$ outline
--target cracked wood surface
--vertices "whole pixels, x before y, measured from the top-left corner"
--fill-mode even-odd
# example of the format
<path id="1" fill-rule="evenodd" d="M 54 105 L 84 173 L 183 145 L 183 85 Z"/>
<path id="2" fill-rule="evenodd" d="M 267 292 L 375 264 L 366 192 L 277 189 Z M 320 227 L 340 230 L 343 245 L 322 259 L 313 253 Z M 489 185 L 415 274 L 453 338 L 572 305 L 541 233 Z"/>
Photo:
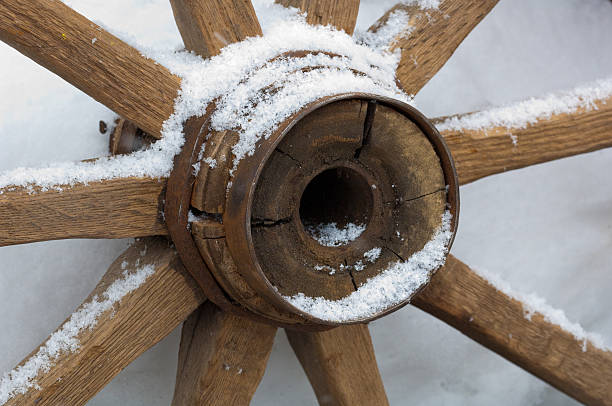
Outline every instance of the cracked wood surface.
<path id="1" fill-rule="evenodd" d="M 235 42 L 239 42 L 249 37 L 262 35 L 261 28 L 250 0 L 171 0 L 172 9 L 186 49 L 195 52 L 204 58 L 217 55 L 223 47 Z"/>
<path id="2" fill-rule="evenodd" d="M 390 45 L 390 51 L 401 50 L 401 60 L 396 73 L 403 89 L 410 94 L 416 94 L 442 67 L 452 55 L 464 39 L 472 30 L 493 8 L 499 0 L 443 0 L 437 9 L 424 9 L 417 5 L 398 4 L 385 13 L 369 30 L 375 32 L 385 25 L 390 15 L 398 11 L 406 13 L 409 19 L 406 30 L 396 37 Z"/>
<path id="3" fill-rule="evenodd" d="M 67 405 L 74 406 L 83 405 L 115 377 L 120 371 L 141 354 L 161 340 L 203 303 L 205 299 L 196 284 L 184 269 L 175 250 L 164 237 L 139 240 L 114 262 L 84 304 L 101 295 L 115 281 L 123 277 L 126 270 L 130 272 L 149 264 L 155 266 L 155 272 L 137 288 L 123 297 L 112 309 L 100 315 L 94 327 L 80 332 L 77 338 L 80 344 L 77 351 L 62 353 L 48 371 L 42 371 L 36 378 L 37 388 L 32 388 L 25 393 L 8 400 L 6 406 L 29 405 Z"/>
<path id="4" fill-rule="evenodd" d="M 20 0 L 3 0 L 0 4 L 0 39 L 37 63 L 51 71 L 114 111 L 133 122 L 152 136 L 159 138 L 162 123 L 171 115 L 181 80 L 161 65 L 145 57 L 138 51 L 73 10 L 60 1 L 49 0 L 24 1 Z"/>
<path id="5" fill-rule="evenodd" d="M 467 336 L 586 405 L 612 405 L 612 352 L 599 349 L 590 342 L 578 341 L 572 334 L 545 320 L 541 314 L 535 312 L 529 321 L 525 316 L 525 310 L 521 303 L 498 290 L 460 261 L 450 254 L 445 266 L 437 271 L 428 285 L 412 299 L 412 304 L 452 326 Z"/>
<path id="6" fill-rule="evenodd" d="M 356 23 L 359 7 L 360 0 L 337 0 L 333 1 L 327 0 L 276 0 L 276 2 L 286 7 L 294 7 L 306 14 L 306 20 L 309 24 L 316 25 L 331 25 L 340 30 L 343 30 L 350 35 L 353 33 Z"/>
<path id="7" fill-rule="evenodd" d="M 328 331 L 309 333 L 286 330 L 287 336 L 291 345 L 306 373 L 321 406 L 337 406 L 370 405 L 383 406 L 388 404 L 384 386 L 377 366 L 368 326 L 364 324 L 351 325 L 338 327 Z"/>
<path id="8" fill-rule="evenodd" d="M 589 109 L 581 108 L 571 114 L 554 114 L 547 118 L 540 119 L 534 124 L 529 124 L 522 128 L 494 127 L 474 130 L 466 129 L 441 131 L 454 159 L 460 183 L 465 184 L 487 176 L 540 163 L 606 148 L 612 147 L 612 97 L 594 102 Z M 448 118 L 435 119 L 433 124 L 442 122 Z"/>
<path id="9" fill-rule="evenodd" d="M 122 238 L 158 235 L 167 235 L 167 230 L 161 214 L 166 180 L 150 178 L 120 178 L 111 180 L 92 182 L 87 184 L 63 185 L 60 190 L 34 191 L 21 187 L 0 189 L 0 246 L 19 244 L 50 240 L 76 238 Z"/>
<path id="10" fill-rule="evenodd" d="M 222 311 L 210 302 L 206 302 L 186 320 L 183 326 L 180 346 L 177 376 L 172 406 L 212 406 L 217 405 L 248 406 L 264 374 L 267 362 L 271 352 L 277 328 L 269 325 L 263 324 Z"/>

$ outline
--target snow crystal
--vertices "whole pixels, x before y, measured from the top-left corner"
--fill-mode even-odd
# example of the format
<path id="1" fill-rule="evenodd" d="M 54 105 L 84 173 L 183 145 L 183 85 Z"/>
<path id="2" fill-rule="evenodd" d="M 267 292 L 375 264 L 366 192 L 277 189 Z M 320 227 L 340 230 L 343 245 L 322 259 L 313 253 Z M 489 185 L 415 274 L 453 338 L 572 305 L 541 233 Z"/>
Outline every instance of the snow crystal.
<path id="1" fill-rule="evenodd" d="M 378 259 L 381 253 L 382 249 L 380 247 L 376 247 L 364 253 L 363 257 L 370 262 L 373 263 Z"/>
<path id="2" fill-rule="evenodd" d="M 532 316 L 537 313 L 543 316 L 546 321 L 558 326 L 575 337 L 577 341 L 581 342 L 583 351 L 586 351 L 586 347 L 587 341 L 600 350 L 608 351 L 612 351 L 612 348 L 606 345 L 602 336 L 596 333 L 588 332 L 579 324 L 570 321 L 565 314 L 563 310 L 557 309 L 548 304 L 545 299 L 533 293 L 527 294 L 518 291 L 511 287 L 509 283 L 496 274 L 485 271 L 472 268 L 475 272 L 486 280 L 492 286 L 501 292 L 522 303 L 525 318 L 531 320 Z"/>
<path id="3" fill-rule="evenodd" d="M 264 37 L 251 38 L 225 47 L 220 55 L 204 60 L 193 53 L 147 49 L 130 40 L 145 55 L 164 65 L 182 79 L 179 94 L 175 101 L 174 112 L 163 124 L 162 138 L 147 148 L 125 156 L 107 157 L 91 162 L 53 164 L 43 168 L 19 168 L 0 174 L 0 188 L 26 187 L 32 192 L 50 189 L 62 190 L 62 186 L 123 177 L 147 177 L 160 178 L 169 176 L 172 169 L 174 156 L 179 153 L 184 142 L 183 124 L 189 117 L 202 115 L 213 100 L 217 99 L 217 108 L 212 117 L 212 130 L 234 129 L 239 133 L 239 141 L 233 148 L 235 168 L 241 159 L 253 153 L 258 142 L 270 135 L 281 122 L 311 102 L 323 97 L 340 93 L 355 92 L 371 93 L 410 102 L 410 98 L 397 87 L 393 77 L 399 59 L 391 55 L 384 55 L 356 42 L 347 33 L 320 26 L 312 27 L 297 17 L 293 20 L 280 22 L 267 30 Z M 302 58 L 280 58 L 270 61 L 280 54 L 297 50 L 310 50 L 316 53 Z M 277 94 L 264 94 L 261 90 L 273 84 L 283 85 Z M 326 67 L 304 73 L 301 68 L 314 65 Z M 343 55 L 333 57 L 316 51 Z M 361 76 L 353 71 L 366 73 Z"/>
<path id="4" fill-rule="evenodd" d="M 393 263 L 381 273 L 371 278 L 350 295 L 338 300 L 329 300 L 322 297 L 309 297 L 301 293 L 291 296 L 283 296 L 286 300 L 299 309 L 313 316 L 326 321 L 341 322 L 355 321 L 372 316 L 392 306 L 400 303 L 408 299 L 420 288 L 428 282 L 432 271 L 444 264 L 450 240 L 452 236 L 451 227 L 451 221 L 452 215 L 447 210 L 442 217 L 442 224 L 434 234 L 431 240 L 425 244 L 424 248 L 414 254 L 406 261 L 398 261 Z"/>
<path id="5" fill-rule="evenodd" d="M 315 226 L 311 225 L 307 226 L 306 228 L 313 238 L 318 241 L 321 245 L 329 247 L 336 247 L 347 244 L 356 239 L 365 231 L 367 225 L 357 225 L 353 223 L 349 223 L 343 228 L 338 228 L 337 223 L 333 223 L 323 224 L 319 224 Z"/>
<path id="6" fill-rule="evenodd" d="M 435 126 L 441 131 L 482 130 L 496 127 L 515 128 L 526 128 L 529 124 L 534 124 L 543 119 L 548 119 L 553 115 L 573 113 L 580 109 L 593 110 L 599 109 L 597 103 L 605 103 L 612 95 L 612 76 L 588 84 L 577 87 L 572 90 L 548 95 L 538 98 L 533 98 L 520 102 L 464 115 L 450 117 Z M 513 143 L 516 144 L 513 138 Z"/>
<path id="7" fill-rule="evenodd" d="M 206 157 L 208 158 L 204 159 L 204 162 L 208 164 L 208 166 L 212 169 L 216 168 L 217 164 L 217 160 L 210 157 Z"/>
<path id="8" fill-rule="evenodd" d="M 81 306 L 59 330 L 52 334 L 33 356 L 26 360 L 24 364 L 5 374 L 0 381 L 0 405 L 4 405 L 9 400 L 19 394 L 24 394 L 31 388 L 38 388 L 36 378 L 41 373 L 49 372 L 54 363 L 62 354 L 77 352 L 80 346 L 78 335 L 85 330 L 90 330 L 96 326 L 99 317 L 104 313 L 110 310 L 126 295 L 140 287 L 145 280 L 154 273 L 155 269 L 153 265 L 147 265 L 138 269 L 134 273 L 123 272 L 123 277 L 114 281 L 101 296 L 101 301 L 97 295 L 89 302 Z"/>

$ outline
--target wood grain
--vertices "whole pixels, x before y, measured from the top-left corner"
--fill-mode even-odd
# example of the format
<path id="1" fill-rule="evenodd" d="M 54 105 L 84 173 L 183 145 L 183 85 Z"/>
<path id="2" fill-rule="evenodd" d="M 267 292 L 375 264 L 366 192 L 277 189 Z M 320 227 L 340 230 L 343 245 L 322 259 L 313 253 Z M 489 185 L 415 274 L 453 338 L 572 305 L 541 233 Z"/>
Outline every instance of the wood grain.
<path id="1" fill-rule="evenodd" d="M 122 178 L 95 182 L 84 185 L 64 186 L 62 191 L 54 190 L 30 192 L 22 187 L 11 191 L 10 188 L 0 189 L 0 246 L 19 244 L 50 240 L 76 238 L 121 238 L 160 235 L 167 235 L 167 230 L 161 212 L 166 180 L 149 178 Z"/>
<path id="2" fill-rule="evenodd" d="M 233 315 L 222 311 L 210 302 L 207 302 L 187 319 L 183 326 L 178 365 L 177 379 L 172 406 L 211 406 L 218 405 L 247 406 L 263 376 L 272 347 L 277 328 Z"/>
<path id="3" fill-rule="evenodd" d="M 581 402 L 588 405 L 612 405 L 612 352 L 603 351 L 595 347 L 589 342 L 578 341 L 569 333 L 545 320 L 541 314 L 535 313 L 529 321 L 525 316 L 523 305 L 518 301 L 497 290 L 485 280 L 456 258 L 449 256 L 445 266 L 436 273 L 429 284 L 411 301 L 414 305 L 447 323 L 469 337 Z"/>
<path id="4" fill-rule="evenodd" d="M 142 285 L 122 298 L 120 302 L 99 317 L 94 329 L 82 331 L 78 336 L 80 344 L 78 351 L 62 353 L 50 370 L 39 374 L 36 381 L 39 386 L 9 400 L 5 405 L 49 405 L 53 406 L 64 405 L 76 406 L 85 404 L 115 376 L 132 361 L 167 335 L 205 300 L 200 290 L 184 269 L 174 249 L 165 238 L 151 238 L 138 241 L 113 263 L 96 288 L 84 303 L 91 301 L 96 295 L 100 295 L 116 280 L 123 277 L 124 269 L 131 270 L 150 264 L 155 266 L 155 273 L 147 278 Z M 121 266 L 125 260 L 128 266 Z"/>
<path id="5" fill-rule="evenodd" d="M 320 405 L 329 406 L 373 405 L 380 406 L 389 405 L 377 365 L 368 326 L 363 324 L 357 324 L 339 327 L 325 332 L 308 333 L 286 330 L 291 345 L 306 373 L 314 390 Z"/>
<path id="6" fill-rule="evenodd" d="M 172 114 L 174 101 L 181 81 L 164 67 L 145 57 L 138 51 L 73 10 L 60 1 L 50 0 L 25 1 L 19 0 L 3 0 L 0 4 L 0 39 L 20 52 L 64 79 L 120 115 L 135 123 L 154 137 L 159 138 L 162 123 Z"/>
<path id="7" fill-rule="evenodd" d="M 401 59 L 396 74 L 404 90 L 410 94 L 415 94 L 433 77 L 452 55 L 458 46 L 471 31 L 492 9 L 497 4 L 498 0 L 443 0 L 437 9 L 422 9 L 417 5 L 398 4 L 385 13 L 369 30 L 375 32 L 385 25 L 390 15 L 396 12 L 404 12 L 409 16 L 408 25 L 405 32 L 396 37 L 390 45 L 390 51 L 401 50 Z"/>
<path id="8" fill-rule="evenodd" d="M 524 128 L 514 128 L 498 127 L 479 130 L 449 130 L 441 131 L 454 159 L 460 183 L 465 184 L 487 176 L 544 162 L 610 147 L 612 147 L 612 97 L 592 103 L 597 109 L 582 109 L 570 114 L 556 114 L 547 119 L 543 119 L 532 125 L 528 125 Z M 445 118 L 435 119 L 433 124 L 443 122 Z"/>
<path id="9" fill-rule="evenodd" d="M 352 34 L 354 30 L 357 18 L 360 0 L 337 0 L 333 1 L 327 0 L 276 0 L 276 3 L 282 4 L 286 7 L 295 7 L 307 14 L 306 19 L 309 24 L 316 25 L 331 25 L 340 30 L 344 30 L 347 34 Z"/>
<path id="10" fill-rule="evenodd" d="M 263 35 L 261 28 L 250 0 L 170 0 L 175 20 L 187 49 L 195 52 L 205 58 L 218 54 L 222 48 L 232 43 L 241 41 L 248 37 Z"/>

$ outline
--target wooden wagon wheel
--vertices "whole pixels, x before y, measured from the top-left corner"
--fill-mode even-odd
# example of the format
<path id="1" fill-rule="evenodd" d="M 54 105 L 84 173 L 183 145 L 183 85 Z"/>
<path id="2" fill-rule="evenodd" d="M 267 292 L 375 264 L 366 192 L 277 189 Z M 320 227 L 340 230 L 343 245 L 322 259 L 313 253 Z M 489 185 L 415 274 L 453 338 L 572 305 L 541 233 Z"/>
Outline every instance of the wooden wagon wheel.
<path id="1" fill-rule="evenodd" d="M 232 131 L 206 133 L 210 116 L 194 117 L 184 125 L 186 140 L 170 178 L 128 177 L 64 186 L 62 191 L 8 185 L 0 190 L 0 246 L 56 239 L 143 237 L 114 262 L 95 290 L 74 315 L 1 382 L 0 399 L 5 404 L 84 404 L 132 361 L 184 321 L 173 404 L 248 404 L 262 377 L 277 326 L 286 327 L 289 340 L 305 370 L 321 404 L 387 404 L 366 322 L 401 307 L 406 299 L 347 320 L 322 319 L 287 301 L 287 296 L 301 292 L 333 301 L 346 296 L 383 271 L 380 266 L 366 265 L 364 273 L 344 271 L 315 274 L 301 264 L 338 260 L 356 261 L 374 241 L 384 241 L 381 258 L 412 256 L 435 232 L 447 207 L 454 215 L 448 232 L 450 245 L 458 214 L 457 186 L 504 171 L 612 146 L 612 97 L 591 101 L 594 108 L 556 114 L 511 132 L 521 141 L 515 146 L 506 127 L 471 130 L 443 130 L 441 138 L 432 123 L 411 107 L 390 99 L 367 94 L 344 94 L 315 101 L 287 120 L 257 150 L 238 165 L 229 186 L 228 165 L 208 165 L 193 179 L 192 164 L 223 161 L 237 141 Z M 161 138 L 163 122 L 171 116 L 181 79 L 57 0 L 4 0 L 0 5 L 0 39 L 126 118 L 154 138 Z M 521 303 L 496 289 L 451 255 L 410 302 L 581 402 L 594 405 L 612 404 L 612 354 L 587 340 L 581 341 L 537 313 L 527 321 Z M 415 94 L 439 70 L 470 31 L 488 14 L 498 1 L 444 0 L 438 9 L 425 11 L 415 6 L 396 5 L 370 29 L 376 32 L 397 9 L 410 15 L 411 35 L 398 37 L 392 46 L 403 54 L 396 74 L 405 92 Z M 185 46 L 205 58 L 218 54 L 224 45 L 262 34 L 252 6 L 248 0 L 170 0 Z M 303 8 L 310 24 L 330 24 L 352 33 L 360 1 L 283 0 L 278 2 Z M 368 227 L 358 239 L 342 248 L 328 247 L 307 235 L 309 221 L 365 221 Z M 114 150 L 128 152 L 140 141 L 115 139 Z M 188 220 L 187 205 L 206 215 Z M 323 192 L 329 194 L 322 211 L 316 196 Z M 69 223 L 59 213 L 71 213 Z M 204 141 L 203 156 L 197 155 Z"/>

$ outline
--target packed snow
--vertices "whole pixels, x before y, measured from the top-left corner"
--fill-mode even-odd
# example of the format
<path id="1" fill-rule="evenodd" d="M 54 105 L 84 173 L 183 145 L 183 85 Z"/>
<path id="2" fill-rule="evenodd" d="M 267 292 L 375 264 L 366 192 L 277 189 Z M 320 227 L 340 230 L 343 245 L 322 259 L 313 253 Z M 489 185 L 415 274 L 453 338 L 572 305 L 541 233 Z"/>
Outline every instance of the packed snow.
<path id="1" fill-rule="evenodd" d="M 146 265 L 131 273 L 125 270 L 122 277 L 116 280 L 102 293 L 100 297 L 96 296 L 90 301 L 84 304 L 70 316 L 69 320 L 65 323 L 44 342 L 35 354 L 26 360 L 23 364 L 4 374 L 0 382 L 0 405 L 4 405 L 7 401 L 20 394 L 24 394 L 32 388 L 38 388 L 36 378 L 42 373 L 48 372 L 53 366 L 59 357 L 68 353 L 78 352 L 80 347 L 79 334 L 84 331 L 93 329 L 97 324 L 99 317 L 111 310 L 126 295 L 132 292 L 142 285 L 147 278 L 153 274 L 155 270 L 154 265 Z M 121 268 L 125 268 L 124 262 Z"/>
<path id="2" fill-rule="evenodd" d="M 405 261 L 397 261 L 390 264 L 387 268 L 377 275 L 369 279 L 354 292 L 348 296 L 337 300 L 331 300 L 320 297 L 309 297 L 301 293 L 291 296 L 282 296 L 294 306 L 310 315 L 326 321 L 339 322 L 355 321 L 374 316 L 384 310 L 401 303 L 408 299 L 429 281 L 432 271 L 443 265 L 448 251 L 448 245 L 452 237 L 451 226 L 452 215 L 447 210 L 442 217 L 441 225 L 421 250 L 415 253 Z M 374 254 L 370 254 L 367 258 L 374 258 Z"/>
<path id="3" fill-rule="evenodd" d="M 601 333 L 608 343 L 612 335 L 612 321 L 606 311 L 609 307 L 611 231 L 609 172 L 612 150 L 606 150 L 483 179 L 462 188 L 462 223 L 452 252 L 474 268 L 492 269 L 520 291 L 536 291 L 584 327 Z M 607 0 L 501 0 L 491 14 L 471 33 L 440 72 L 415 96 L 415 105 L 430 118 L 487 109 L 609 77 L 612 70 L 612 3 Z M 571 399 L 425 313 L 409 306 L 369 325 L 390 404 L 551 405 L 578 405 Z M 70 314 L 128 242 L 124 240 L 69 240 L 0 248 L 0 299 L 0 371 L 10 370 Z M 111 123 L 115 114 L 0 42 L 1 72 L 0 93 L 13 95 L 0 99 L 0 170 L 47 165 L 51 162 L 86 159 L 107 154 L 109 136 L 97 133 L 98 119 Z M 181 328 L 134 362 L 88 404 L 93 405 L 162 405 L 171 403 Z M 105 1 L 83 0 L 69 2 L 80 12 L 117 32 L 125 32 L 147 47 L 172 53 L 183 46 L 167 0 Z M 316 400 L 302 369 L 297 363 L 284 334 L 278 334 L 265 376 L 251 404 L 256 405 L 315 404 Z M 361 0 L 357 31 L 364 31 L 397 0 Z M 294 19 L 295 13 L 274 4 L 272 0 L 253 0 L 265 34 L 277 18 Z"/>

